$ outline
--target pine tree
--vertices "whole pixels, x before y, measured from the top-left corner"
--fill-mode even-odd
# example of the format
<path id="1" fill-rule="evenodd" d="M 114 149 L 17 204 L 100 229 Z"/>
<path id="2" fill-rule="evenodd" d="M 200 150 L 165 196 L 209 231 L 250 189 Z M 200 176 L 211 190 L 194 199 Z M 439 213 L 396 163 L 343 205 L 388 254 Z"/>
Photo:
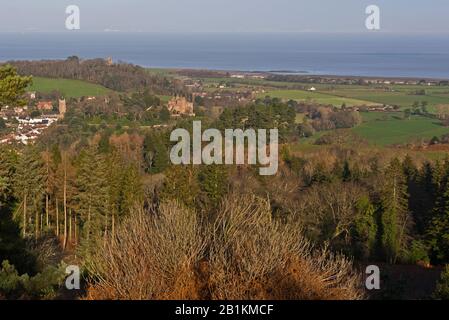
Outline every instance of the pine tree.
<path id="1" fill-rule="evenodd" d="M 83 228 L 84 243 L 85 249 L 89 253 L 94 241 L 98 241 L 105 234 L 107 226 L 107 211 L 109 207 L 109 198 L 107 182 L 107 167 L 105 159 L 92 148 L 83 151 L 78 160 L 78 170 L 76 176 L 76 185 L 77 191 L 75 197 L 76 203 L 76 207 L 80 214 L 81 224 Z"/>
<path id="2" fill-rule="evenodd" d="M 406 181 L 400 161 L 394 158 L 384 172 L 384 182 L 381 194 L 381 223 L 382 229 L 381 238 L 383 253 L 388 262 L 392 263 L 396 263 L 406 245 L 409 227 L 413 223 L 408 211 L 408 198 Z"/>
<path id="3" fill-rule="evenodd" d="M 55 218 L 52 219 L 50 212 L 52 205 L 52 200 L 56 192 L 57 188 L 56 183 L 57 183 L 56 178 L 56 173 L 58 166 L 60 162 L 60 159 L 55 158 L 53 153 L 47 149 L 43 154 L 43 157 L 45 165 L 45 227 L 49 230 L 54 223 L 55 225 Z"/>
<path id="4" fill-rule="evenodd" d="M 406 182 L 407 186 L 407 193 L 409 194 L 408 201 L 408 209 L 413 217 L 413 221 L 418 222 L 418 228 L 422 218 L 423 212 L 421 206 L 424 195 L 425 196 L 419 181 L 419 172 L 412 159 L 408 154 L 402 163 L 402 168 Z"/>
<path id="5" fill-rule="evenodd" d="M 449 262 L 449 162 L 447 159 L 444 164 L 436 167 L 434 178 L 434 182 L 439 182 L 434 184 L 434 187 L 437 194 L 435 206 L 431 217 L 427 232 L 427 238 L 430 244 L 432 253 L 432 260 L 438 263 L 445 262 L 445 263 Z"/>
<path id="6" fill-rule="evenodd" d="M 198 183 L 197 176 L 197 171 L 191 166 L 172 166 L 167 170 L 163 188 L 160 195 L 162 200 L 172 199 L 176 200 L 190 208 L 194 208 L 197 203 L 200 190 Z"/>
<path id="7" fill-rule="evenodd" d="M 139 171 L 136 165 L 132 164 L 128 164 L 128 165 L 124 167 L 121 186 L 122 190 L 121 191 L 122 197 L 121 195 L 122 202 L 120 206 L 121 210 L 121 215 L 125 215 L 129 213 L 135 206 L 135 205 L 140 203 L 142 199 L 142 187 L 140 179 Z"/>
<path id="8" fill-rule="evenodd" d="M 22 230 L 24 238 L 27 234 L 28 230 L 28 222 L 34 223 L 35 237 L 38 238 L 40 225 L 39 219 L 42 207 L 42 203 L 45 192 L 45 164 L 44 164 L 41 156 L 35 147 L 27 147 L 21 156 L 20 156 L 15 175 L 15 185 L 14 187 L 16 195 L 22 205 L 23 218 L 22 219 Z M 34 221 L 33 216 L 28 216 L 28 209 L 31 208 L 34 213 Z"/>
<path id="9" fill-rule="evenodd" d="M 169 164 L 169 155 L 168 146 L 165 138 L 163 134 L 152 134 L 146 136 L 144 142 L 143 150 L 143 154 L 145 166 L 145 171 L 153 174 L 162 172 L 167 168 Z"/>
<path id="10" fill-rule="evenodd" d="M 61 160 L 55 172 L 54 193 L 55 202 L 56 228 L 56 235 L 63 235 L 63 248 L 66 248 L 68 240 L 68 233 L 70 209 L 74 209 L 74 196 L 76 192 L 75 179 L 75 169 L 71 161 L 69 153 L 66 150 L 61 153 Z"/>
<path id="11" fill-rule="evenodd" d="M 108 158 L 107 163 L 108 172 L 107 177 L 107 186 L 109 194 L 108 197 L 109 209 L 111 217 L 111 226 L 110 230 L 113 235 L 117 221 L 128 214 L 135 206 L 141 202 L 142 196 L 142 189 L 139 172 L 137 164 L 125 162 L 118 154 L 114 153 Z"/>
<path id="12" fill-rule="evenodd" d="M 8 204 L 13 196 L 13 189 L 15 168 L 17 164 L 17 156 L 16 152 L 8 147 L 0 147 L 0 208 L 4 205 Z"/>
<path id="13" fill-rule="evenodd" d="M 26 103 L 22 98 L 22 96 L 25 92 L 26 88 L 32 83 L 32 77 L 22 77 L 17 74 L 17 70 L 13 67 L 9 65 L 5 65 L 7 66 L 0 67 L 0 106 L 8 105 L 12 107 L 22 105 Z"/>
<path id="14" fill-rule="evenodd" d="M 417 178 L 416 177 L 418 173 L 418 170 L 415 165 L 412 158 L 409 156 L 411 155 L 407 155 L 403 161 L 402 164 L 403 171 L 407 180 L 408 181 L 412 181 Z"/>
<path id="15" fill-rule="evenodd" d="M 416 199 L 415 202 L 416 209 L 411 208 L 414 213 L 417 229 L 420 234 L 424 234 L 427 227 L 432 216 L 433 211 L 435 204 L 437 196 L 437 192 L 436 187 L 433 183 L 433 167 L 430 162 L 426 162 L 423 166 L 418 174 L 417 181 L 419 187 L 415 194 Z"/>
<path id="16" fill-rule="evenodd" d="M 200 188 L 204 197 L 204 205 L 215 207 L 219 205 L 221 200 L 227 191 L 227 172 L 225 167 L 220 165 L 211 165 L 207 166 L 203 166 L 200 171 L 198 176 Z"/>
<path id="17" fill-rule="evenodd" d="M 365 197 L 360 198 L 356 205 L 356 216 L 355 220 L 354 225 L 351 232 L 355 250 L 355 255 L 362 259 L 369 259 L 372 255 L 374 251 L 376 242 L 377 228 L 376 220 L 375 215 L 375 208 L 368 197 L 364 196 Z"/>
<path id="18" fill-rule="evenodd" d="M 52 166 L 50 171 L 51 175 L 50 179 L 51 191 L 53 198 L 54 212 L 55 234 L 59 239 L 60 233 L 59 207 L 58 194 L 58 169 L 62 162 L 62 158 L 61 151 L 58 145 L 56 144 L 52 146 L 50 158 L 51 156 L 51 162 Z"/>

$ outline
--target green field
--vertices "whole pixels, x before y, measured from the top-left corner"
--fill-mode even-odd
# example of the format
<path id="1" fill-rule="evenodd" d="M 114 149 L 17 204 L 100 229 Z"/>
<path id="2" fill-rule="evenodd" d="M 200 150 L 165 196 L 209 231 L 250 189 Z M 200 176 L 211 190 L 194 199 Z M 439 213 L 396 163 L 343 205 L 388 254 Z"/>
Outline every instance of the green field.
<path id="1" fill-rule="evenodd" d="M 413 116 L 409 119 L 402 119 L 402 113 L 363 113 L 364 122 L 359 126 L 351 130 L 358 135 L 373 144 L 382 146 L 396 144 L 401 144 L 415 141 L 421 139 L 430 139 L 435 136 L 441 136 L 449 133 L 449 128 L 442 126 L 437 120 L 420 116 Z"/>
<path id="2" fill-rule="evenodd" d="M 420 102 L 425 101 L 428 103 L 429 111 L 433 111 L 435 106 L 439 104 L 449 104 L 449 87 L 437 87 L 397 85 L 388 86 L 389 90 L 382 89 L 374 86 L 344 85 L 331 86 L 327 85 L 317 85 L 316 87 L 319 93 L 323 93 L 340 97 L 350 98 L 359 100 L 368 101 L 380 104 L 393 105 L 397 105 L 404 108 L 411 108 L 414 102 Z M 417 95 L 416 90 L 425 90 L 425 95 Z"/>
<path id="3" fill-rule="evenodd" d="M 258 98 L 264 98 L 265 96 L 269 96 L 288 100 L 305 101 L 311 101 L 315 102 L 319 104 L 324 104 L 336 106 L 340 106 L 344 103 L 348 106 L 373 105 L 377 104 L 366 100 L 340 97 L 334 95 L 321 93 L 317 92 L 312 92 L 300 90 L 273 90 L 258 95 Z"/>
<path id="4" fill-rule="evenodd" d="M 394 92 L 389 92 L 374 90 L 336 90 L 335 93 L 336 95 L 375 102 L 382 104 L 391 105 L 397 105 L 404 108 L 408 107 L 412 107 L 413 103 L 416 102 L 427 101 L 429 108 L 433 109 L 436 105 L 441 104 L 449 104 L 449 97 L 431 94 L 427 94 L 422 96 L 414 95 L 407 92 L 402 92 L 398 91 Z"/>
<path id="5" fill-rule="evenodd" d="M 101 96 L 107 94 L 110 90 L 102 86 L 82 81 L 77 80 L 44 78 L 38 77 L 33 77 L 33 84 L 27 89 L 30 91 L 35 91 L 45 93 L 49 93 L 56 90 L 60 92 L 67 98 L 77 98 L 85 96 Z"/>
<path id="6" fill-rule="evenodd" d="M 268 92 L 259 94 L 257 98 L 263 98 L 267 95 L 284 99 L 290 99 L 300 101 L 311 100 L 321 104 L 331 104 L 335 106 L 341 106 L 344 102 L 347 106 L 376 105 L 396 105 L 404 109 L 412 107 L 415 102 L 427 102 L 427 107 L 429 112 L 435 112 L 435 107 L 439 104 L 449 104 L 449 86 L 404 85 L 398 85 L 394 84 L 386 85 L 363 85 L 315 84 L 296 82 L 282 82 L 270 81 L 262 79 L 242 79 L 220 78 L 202 78 L 203 84 L 208 84 L 213 86 L 205 90 L 215 91 L 218 83 L 227 83 L 236 85 L 236 91 L 242 86 L 257 88 L 263 88 Z M 312 86 L 318 90 L 314 92 L 305 91 L 300 89 L 309 88 Z M 425 95 L 417 94 L 417 91 L 425 90 Z M 234 89 L 226 89 L 231 92 Z"/>

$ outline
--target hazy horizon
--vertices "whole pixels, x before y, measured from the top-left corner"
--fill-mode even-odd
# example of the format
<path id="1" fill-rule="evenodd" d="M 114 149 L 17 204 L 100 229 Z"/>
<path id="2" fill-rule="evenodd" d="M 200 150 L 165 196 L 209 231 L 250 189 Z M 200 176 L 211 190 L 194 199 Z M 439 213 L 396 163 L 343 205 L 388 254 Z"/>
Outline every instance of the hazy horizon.
<path id="1" fill-rule="evenodd" d="M 385 0 L 348 0 L 342 3 L 331 0 L 306 1 L 276 0 L 229 0 L 225 2 L 216 0 L 162 0 L 99 0 L 95 1 L 79 0 L 62 0 L 57 2 L 49 0 L 34 1 L 28 0 L 17 0 L 13 2 L 1 0 L 2 9 L 0 13 L 0 32 L 68 32 L 65 28 L 65 8 L 69 5 L 78 5 L 81 12 L 81 29 L 74 32 L 102 32 L 107 31 L 161 33 L 283 33 L 288 32 L 315 33 L 357 33 L 368 32 L 365 27 L 365 7 L 374 4 L 381 8 L 381 32 L 390 33 L 449 33 L 449 2 L 444 0 L 434 0 L 431 4 L 417 0 L 398 0 L 393 2 Z"/>

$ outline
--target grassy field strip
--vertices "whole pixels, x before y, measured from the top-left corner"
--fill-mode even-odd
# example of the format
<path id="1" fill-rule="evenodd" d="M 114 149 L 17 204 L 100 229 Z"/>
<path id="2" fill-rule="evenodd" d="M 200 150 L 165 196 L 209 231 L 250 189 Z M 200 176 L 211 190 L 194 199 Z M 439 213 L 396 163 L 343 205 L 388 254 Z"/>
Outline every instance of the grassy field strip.
<path id="1" fill-rule="evenodd" d="M 317 92 L 312 92 L 301 90 L 273 90 L 258 95 L 258 98 L 263 98 L 266 96 L 276 97 L 282 99 L 290 100 L 303 101 L 311 100 L 317 103 L 322 104 L 330 104 L 339 107 L 344 103 L 348 106 L 361 105 L 369 105 L 373 103 L 366 100 L 355 99 L 344 97 L 340 97 L 333 95 L 329 94 L 325 94 Z"/>
<path id="2" fill-rule="evenodd" d="M 436 136 L 441 136 L 449 133 L 449 128 L 443 126 L 434 119 L 418 116 L 413 116 L 410 120 L 406 119 L 395 118 L 390 115 L 386 115 L 388 118 L 384 120 L 376 119 L 370 116 L 368 117 L 364 114 L 365 123 L 351 130 L 371 143 L 384 146 L 394 144 L 401 144 L 420 139 L 430 139 Z"/>
<path id="3" fill-rule="evenodd" d="M 111 91 L 111 90 L 104 87 L 100 85 L 94 84 L 87 82 L 78 80 L 64 79 L 56 79 L 37 77 L 33 77 L 33 84 L 27 89 L 30 91 L 35 91 L 45 93 L 49 93 L 53 91 L 58 91 L 62 93 L 66 98 L 77 98 L 85 96 L 101 96 L 106 94 Z"/>
<path id="4" fill-rule="evenodd" d="M 434 109 L 435 106 L 439 104 L 449 104 L 449 96 L 439 96 L 434 94 L 430 95 L 415 95 L 407 94 L 403 92 L 392 92 L 378 91 L 364 90 L 366 91 L 358 90 L 341 90 L 335 91 L 334 95 L 350 98 L 371 101 L 376 103 L 392 105 L 397 105 L 403 107 L 411 107 L 415 101 L 424 101 L 428 102 L 430 108 Z"/>

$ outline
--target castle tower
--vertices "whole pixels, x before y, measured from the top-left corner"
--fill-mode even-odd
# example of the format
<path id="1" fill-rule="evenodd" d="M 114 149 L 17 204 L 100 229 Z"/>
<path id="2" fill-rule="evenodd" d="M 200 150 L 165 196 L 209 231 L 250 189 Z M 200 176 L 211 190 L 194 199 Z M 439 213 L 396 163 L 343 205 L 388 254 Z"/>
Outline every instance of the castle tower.
<path id="1" fill-rule="evenodd" d="M 66 101 L 65 99 L 59 99 L 59 113 L 60 117 L 64 117 L 64 113 L 65 114 L 67 110 Z"/>

